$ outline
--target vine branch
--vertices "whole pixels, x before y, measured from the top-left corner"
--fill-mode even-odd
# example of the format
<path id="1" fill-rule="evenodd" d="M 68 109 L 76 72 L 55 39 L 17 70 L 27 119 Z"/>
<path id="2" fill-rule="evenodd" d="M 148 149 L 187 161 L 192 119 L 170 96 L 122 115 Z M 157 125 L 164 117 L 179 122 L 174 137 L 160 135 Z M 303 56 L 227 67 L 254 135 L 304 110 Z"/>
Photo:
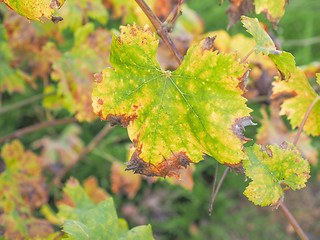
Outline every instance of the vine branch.
<path id="1" fill-rule="evenodd" d="M 13 133 L 8 135 L 1 138 L 0 139 L 0 144 L 15 138 L 20 138 L 24 135 L 29 133 L 32 132 L 42 129 L 42 128 L 51 127 L 63 124 L 79 122 L 78 121 L 76 118 L 68 118 L 66 119 L 60 119 L 56 120 L 56 119 L 45 122 L 38 123 L 24 128 L 18 130 Z"/>
<path id="2" fill-rule="evenodd" d="M 136 2 L 140 7 L 146 15 L 156 29 L 157 33 L 167 46 L 173 54 L 180 65 L 183 60 L 183 59 L 182 55 L 179 52 L 169 36 L 168 35 L 167 31 L 165 31 L 161 22 L 158 18 L 149 7 L 144 0 L 135 0 Z"/>
<path id="3" fill-rule="evenodd" d="M 290 223 L 296 232 L 300 237 L 303 240 L 309 240 L 309 239 L 302 229 L 299 225 L 295 218 L 293 216 L 287 208 L 283 203 L 281 203 L 278 208 L 279 208 L 286 218 Z"/>

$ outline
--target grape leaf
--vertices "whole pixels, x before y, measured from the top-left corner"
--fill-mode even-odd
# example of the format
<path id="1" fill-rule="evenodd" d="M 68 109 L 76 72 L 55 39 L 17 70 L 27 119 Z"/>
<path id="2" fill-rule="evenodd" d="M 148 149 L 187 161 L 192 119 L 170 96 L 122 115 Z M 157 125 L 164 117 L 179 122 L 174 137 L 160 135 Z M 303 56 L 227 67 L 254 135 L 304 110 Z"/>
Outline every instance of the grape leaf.
<path id="1" fill-rule="evenodd" d="M 75 42 L 73 48 L 69 51 L 64 53 L 62 57 L 52 65 L 54 70 L 51 74 L 52 79 L 58 82 L 58 89 L 57 94 L 62 100 L 64 107 L 71 113 L 76 113 L 76 118 L 80 121 L 92 121 L 95 117 L 90 102 L 90 95 L 92 87 L 93 73 L 100 71 L 102 69 L 108 65 L 109 45 L 107 43 L 111 41 L 111 36 L 109 32 L 101 29 L 94 31 L 94 25 L 91 23 L 77 29 L 75 33 Z"/>
<path id="2" fill-rule="evenodd" d="M 241 65 L 235 58 L 235 54 L 221 54 L 216 51 L 212 52 L 213 47 L 208 38 L 190 48 L 184 60 L 178 69 L 172 72 L 162 70 L 155 58 L 158 42 L 148 28 L 143 29 L 135 25 L 120 28 L 120 36 L 113 38 L 110 58 L 110 62 L 113 68 L 107 68 L 101 73 L 95 75 L 97 84 L 93 91 L 92 97 L 94 111 L 102 119 L 110 121 L 111 125 L 121 125 L 128 128 L 129 137 L 134 143 L 134 150 L 130 160 L 127 164 L 127 170 L 150 176 L 178 176 L 178 171 L 192 162 L 199 162 L 205 153 L 214 157 L 221 163 L 233 165 L 239 164 L 245 156 L 242 151 L 242 142 L 248 140 L 241 134 L 245 126 L 252 124 L 249 114 L 251 110 L 245 105 L 246 100 L 242 97 L 243 91 L 240 86 L 243 77 L 247 71 L 246 65 Z"/>
<path id="3" fill-rule="evenodd" d="M 107 199 L 108 197 L 108 195 L 106 191 L 98 186 L 98 183 L 96 178 L 92 176 L 90 177 L 88 177 L 83 183 L 84 190 L 94 203 L 97 204 L 102 201 Z"/>
<path id="4" fill-rule="evenodd" d="M 41 21 L 42 17 L 46 17 L 46 18 L 51 20 L 54 9 L 60 9 L 60 7 L 64 4 L 65 0 L 39 0 L 35 1 L 29 0 L 2 0 L 5 4 L 16 12 L 25 17 L 31 20 L 34 20 Z"/>
<path id="5" fill-rule="evenodd" d="M 294 58 L 294 56 L 290 53 L 283 51 L 282 51 L 280 55 L 276 54 L 269 54 L 269 56 L 271 59 L 276 65 L 281 75 L 282 79 L 288 79 L 295 70 L 296 64 Z"/>
<path id="6" fill-rule="evenodd" d="M 247 176 L 252 179 L 244 193 L 253 204 L 263 206 L 270 205 L 274 206 L 282 200 L 284 191 L 282 187 L 283 186 L 289 187 L 294 190 L 304 188 L 306 182 L 309 177 L 310 167 L 307 160 L 303 159 L 300 153 L 293 144 L 288 144 L 284 142 L 280 146 L 276 145 L 261 147 L 261 148 L 256 144 L 251 147 L 247 147 L 245 150 L 248 158 L 243 161 L 243 165 Z"/>
<path id="7" fill-rule="evenodd" d="M 242 22 L 244 26 L 251 35 L 253 36 L 256 41 L 257 45 L 255 50 L 257 54 L 261 52 L 267 55 L 270 53 L 273 54 L 279 54 L 279 56 L 281 52 L 277 50 L 273 41 L 267 33 L 261 26 L 257 18 L 251 18 L 244 16 L 242 16 Z"/>
<path id="8" fill-rule="evenodd" d="M 75 204 L 76 208 L 64 205 L 59 205 L 59 211 L 58 216 L 66 219 L 63 225 L 63 231 L 69 234 L 67 239 L 116 239 L 153 239 L 152 233 L 150 225 L 146 226 L 141 226 L 128 230 L 126 222 L 122 219 L 118 219 L 113 202 L 112 198 L 109 198 L 101 202 L 96 206 L 87 195 L 76 179 L 70 179 L 64 189 L 64 192 L 71 197 Z"/>
<path id="9" fill-rule="evenodd" d="M 263 117 L 261 121 L 261 127 L 257 131 L 256 139 L 257 139 L 256 143 L 261 145 L 270 144 L 280 144 L 284 141 L 293 142 L 296 135 L 297 131 L 289 131 L 282 119 L 279 113 L 280 111 L 280 106 L 279 101 L 272 101 L 270 108 L 271 115 L 270 119 L 265 109 L 261 109 L 261 113 Z M 300 136 L 297 144 L 297 148 L 301 151 L 303 157 L 307 159 L 312 165 L 316 166 L 318 162 L 318 153 L 316 149 L 311 145 L 311 141 L 310 137 L 306 134 L 302 132 Z"/>
<path id="10" fill-rule="evenodd" d="M 282 81 L 279 79 L 273 83 L 273 93 L 272 98 L 276 98 L 280 95 L 288 95 L 292 97 L 284 100 L 284 102 L 281 106 L 280 115 L 287 115 L 293 129 L 297 127 L 301 124 L 306 113 L 307 113 L 308 109 L 315 99 L 319 99 L 319 96 L 310 85 L 304 73 L 300 68 L 296 68 L 295 72 L 292 75 L 288 80 Z M 316 136 L 320 135 L 320 101 L 317 101 L 314 106 L 303 128 L 306 133 L 311 135 Z"/>
<path id="11" fill-rule="evenodd" d="M 257 45 L 255 51 L 257 54 L 261 52 L 269 56 L 276 65 L 283 79 L 287 79 L 293 73 L 295 69 L 295 63 L 293 55 L 290 53 L 283 51 L 276 50 L 275 44 L 268 34 L 261 26 L 259 22 L 256 18 L 251 18 L 244 16 L 242 18 L 242 23 L 249 33 L 253 36 L 256 41 Z"/>
<path id="12" fill-rule="evenodd" d="M 270 22 L 274 25 L 279 22 L 280 18 L 284 15 L 285 9 L 284 11 L 286 3 L 290 1 L 288 0 L 254 0 L 254 2 L 256 14 L 263 13 L 264 13 Z"/>

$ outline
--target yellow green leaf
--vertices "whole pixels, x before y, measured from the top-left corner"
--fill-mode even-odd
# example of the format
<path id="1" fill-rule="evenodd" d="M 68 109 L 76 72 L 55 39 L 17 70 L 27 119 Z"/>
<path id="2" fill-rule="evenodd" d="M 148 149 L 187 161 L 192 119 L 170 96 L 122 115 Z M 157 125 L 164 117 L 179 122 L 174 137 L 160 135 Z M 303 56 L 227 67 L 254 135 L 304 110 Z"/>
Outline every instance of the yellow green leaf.
<path id="1" fill-rule="evenodd" d="M 291 76 L 288 80 L 281 81 L 280 79 L 273 83 L 273 93 L 272 98 L 275 98 L 280 95 L 291 96 L 283 101 L 285 102 L 281 106 L 280 115 L 287 115 L 293 129 L 300 126 L 309 108 L 314 101 L 317 101 L 314 106 L 309 115 L 303 129 L 306 133 L 311 135 L 316 136 L 320 135 L 320 105 L 319 96 L 310 85 L 304 73 L 300 68 L 296 68 L 295 72 Z"/>
<path id="2" fill-rule="evenodd" d="M 261 12 L 265 14 L 269 21 L 274 24 L 278 22 L 279 22 L 280 18 L 284 15 L 286 2 L 288 2 L 288 0 L 254 0 L 255 10 L 257 14 L 261 13 Z"/>
<path id="3" fill-rule="evenodd" d="M 276 47 L 273 41 L 266 31 L 262 27 L 259 22 L 256 18 L 250 18 L 242 15 L 242 22 L 244 26 L 247 30 L 254 38 L 256 42 L 255 52 L 258 54 L 261 52 L 269 56 L 271 60 L 275 63 L 283 79 L 287 79 L 294 72 L 295 68 L 295 63 L 293 55 L 290 53 L 283 51 L 276 50 Z"/>
<path id="4" fill-rule="evenodd" d="M 283 187 L 289 187 L 294 190 L 303 188 L 309 177 L 310 167 L 308 161 L 302 158 L 301 154 L 293 144 L 288 144 L 284 142 L 280 145 L 270 145 L 260 148 L 260 146 L 256 144 L 251 147 L 246 148 L 245 152 L 249 158 L 243 161 L 243 165 L 247 176 L 252 179 L 244 193 L 253 204 L 264 206 L 269 205 L 276 206 L 284 197 L 284 192 Z"/>
<path id="5" fill-rule="evenodd" d="M 51 20 L 54 9 L 58 9 L 64 4 L 65 0 L 39 0 L 35 1 L 29 0 L 3 0 L 4 3 L 18 13 L 23 16 L 31 20 L 34 20 L 41 21 L 41 18 L 44 17 Z"/>
<path id="6" fill-rule="evenodd" d="M 281 75 L 282 79 L 288 79 L 295 70 L 296 65 L 295 63 L 294 56 L 290 53 L 283 51 L 279 54 L 269 54 L 269 56 L 271 59 L 276 65 Z"/>
<path id="7" fill-rule="evenodd" d="M 93 91 L 92 97 L 94 111 L 103 119 L 110 121 L 111 125 L 122 125 L 128 128 L 129 137 L 134 143 L 132 156 L 128 164 L 127 170 L 132 170 L 137 173 L 154 176 L 177 176 L 180 169 L 187 166 L 191 162 L 200 162 L 205 154 L 213 156 L 221 163 L 233 165 L 239 164 L 245 156 L 242 150 L 242 142 L 247 139 L 241 134 L 245 126 L 252 124 L 249 114 L 251 110 L 245 105 L 246 99 L 242 98 L 243 91 L 241 87 L 242 77 L 247 73 L 247 65 L 241 65 L 234 54 L 223 54 L 213 51 L 212 41 L 208 38 L 190 48 L 184 60 L 178 69 L 172 72 L 162 70 L 156 59 L 156 54 L 158 42 L 148 28 L 143 29 L 135 26 L 120 27 L 120 36 L 115 36 L 112 41 L 110 61 L 113 68 L 107 68 L 101 73 L 96 75 L 96 86 Z"/>
<path id="8" fill-rule="evenodd" d="M 275 54 L 280 54 L 280 52 L 276 50 L 275 44 L 268 34 L 262 27 L 259 22 L 257 18 L 250 18 L 242 15 L 241 19 L 244 26 L 247 30 L 254 38 L 256 41 L 257 46 L 255 50 L 257 54 L 261 52 L 267 55 L 270 53 Z"/>
<path id="9" fill-rule="evenodd" d="M 111 41 L 111 34 L 107 31 L 102 29 L 94 30 L 94 25 L 90 23 L 77 29 L 75 33 L 75 42 L 73 48 L 69 51 L 64 53 L 59 60 L 52 65 L 54 70 L 51 74 L 52 79 L 58 82 L 58 87 L 57 94 L 63 103 L 63 105 L 70 113 L 74 113 L 79 121 L 91 121 L 96 117 L 93 113 L 90 98 L 93 80 L 93 74 L 108 66 L 108 57 L 110 49 L 110 45 L 107 43 Z M 49 97 L 55 99 L 55 103 L 57 102 L 57 98 Z M 49 100 L 47 101 L 48 105 L 50 106 Z"/>

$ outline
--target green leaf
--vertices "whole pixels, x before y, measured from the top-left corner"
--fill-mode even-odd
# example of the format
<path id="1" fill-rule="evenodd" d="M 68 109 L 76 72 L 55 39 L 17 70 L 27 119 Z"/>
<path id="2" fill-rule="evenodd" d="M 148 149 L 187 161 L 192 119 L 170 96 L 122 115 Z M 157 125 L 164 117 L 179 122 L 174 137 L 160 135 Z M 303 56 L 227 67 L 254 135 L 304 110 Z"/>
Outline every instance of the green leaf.
<path id="1" fill-rule="evenodd" d="M 66 218 L 63 225 L 63 231 L 68 233 L 68 239 L 76 239 L 80 240 L 85 239 L 107 239 L 111 240 L 126 239 L 153 239 L 151 228 L 150 226 L 141 226 L 128 230 L 122 219 L 118 219 L 112 198 L 106 200 L 101 202 L 95 206 L 86 194 L 84 190 L 79 184 L 77 180 L 72 179 L 68 181 L 67 185 L 64 189 L 64 191 L 76 204 L 78 208 L 74 208 L 64 205 L 60 205 L 58 216 Z"/>
<path id="2" fill-rule="evenodd" d="M 268 19 L 272 24 L 279 22 L 279 19 L 283 16 L 285 11 L 285 7 L 287 0 L 254 0 L 255 10 L 256 14 L 264 13 Z"/>
<path id="3" fill-rule="evenodd" d="M 256 41 L 257 45 L 255 51 L 258 55 L 261 52 L 267 55 L 269 55 L 269 53 L 274 54 L 281 54 L 281 51 L 276 50 L 275 44 L 268 34 L 262 27 L 259 22 L 257 18 L 250 18 L 242 15 L 241 19 L 244 26 L 247 30 L 254 38 Z"/>
<path id="4" fill-rule="evenodd" d="M 242 15 L 242 22 L 244 26 L 247 30 L 254 38 L 256 42 L 257 46 L 256 45 L 255 51 L 258 55 L 261 52 L 269 56 L 271 60 L 275 63 L 283 79 L 289 78 L 295 69 L 295 65 L 294 56 L 290 53 L 283 51 L 276 50 L 275 44 L 266 31 L 262 27 L 259 22 L 256 18 L 250 18 Z"/>
<path id="5" fill-rule="evenodd" d="M 128 231 L 129 232 L 125 234 L 120 237 L 119 240 L 141 240 L 139 239 L 148 240 L 152 240 L 154 239 L 152 235 L 152 230 L 151 225 L 146 225 L 148 226 L 139 226 L 132 229 Z"/>
<path id="6" fill-rule="evenodd" d="M 302 158 L 301 154 L 293 144 L 284 143 L 279 146 L 277 145 L 269 145 L 263 148 L 256 144 L 251 147 L 246 148 L 245 152 L 248 156 L 248 160 L 244 160 L 243 163 L 247 176 L 253 180 L 246 189 L 244 193 L 254 204 L 263 206 L 270 205 L 274 206 L 283 199 L 283 195 L 284 191 L 282 186 L 287 186 L 294 190 L 303 188 L 309 177 L 310 167 L 308 161 Z"/>
<path id="7" fill-rule="evenodd" d="M 57 0 L 53 1 L 43 0 L 39 0 L 35 1 L 31 0 L 4 0 L 3 2 L 8 6 L 21 15 L 31 20 L 35 20 L 40 21 L 43 16 L 51 20 L 53 12 L 54 12 L 54 8 L 58 9 L 64 4 L 65 0 Z"/>
<path id="8" fill-rule="evenodd" d="M 290 53 L 283 51 L 279 54 L 281 55 L 275 54 L 269 54 L 269 56 L 271 59 L 276 65 L 281 75 L 282 79 L 288 79 L 295 70 L 296 66 L 295 59 L 294 61 L 294 56 Z"/>
<path id="9" fill-rule="evenodd" d="M 222 54 L 212 50 L 212 39 L 208 38 L 190 48 L 184 60 L 179 68 L 173 72 L 161 70 L 156 58 L 158 41 L 148 28 L 143 29 L 135 26 L 120 27 L 120 36 L 115 36 L 112 41 L 110 61 L 113 68 L 107 68 L 101 73 L 95 75 L 97 84 L 93 91 L 92 97 L 94 111 L 102 119 L 110 121 L 111 125 L 122 125 L 128 128 L 129 137 L 134 143 L 134 150 L 126 170 L 132 170 L 137 173 L 154 176 L 177 176 L 180 169 L 187 166 L 190 162 L 199 162 L 205 153 L 214 157 L 221 163 L 233 165 L 239 164 L 245 156 L 242 150 L 242 144 L 245 139 L 241 131 L 246 126 L 252 124 L 249 115 L 251 111 L 245 104 L 246 99 L 242 97 L 241 81 L 247 70 L 247 65 L 241 65 L 234 54 Z"/>
<path id="10" fill-rule="evenodd" d="M 273 83 L 273 95 L 270 97 L 275 98 L 279 96 L 279 95 L 283 95 L 290 98 L 285 99 L 283 105 L 282 103 L 281 108 L 280 115 L 287 115 L 291 125 L 293 129 L 300 126 L 309 108 L 314 100 L 316 102 L 313 108 L 308 117 L 303 129 L 306 133 L 311 135 L 316 136 L 320 135 L 320 97 L 310 85 L 306 76 L 300 68 L 296 68 L 295 72 L 292 75 L 288 80 L 282 81 L 279 79 Z"/>

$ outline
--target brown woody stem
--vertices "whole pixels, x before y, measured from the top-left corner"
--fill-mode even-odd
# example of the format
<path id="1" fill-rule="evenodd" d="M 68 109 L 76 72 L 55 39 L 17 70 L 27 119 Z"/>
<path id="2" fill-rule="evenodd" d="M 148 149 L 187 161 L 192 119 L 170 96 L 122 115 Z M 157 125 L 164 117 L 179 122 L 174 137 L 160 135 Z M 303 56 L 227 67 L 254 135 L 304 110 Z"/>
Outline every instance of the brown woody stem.
<path id="1" fill-rule="evenodd" d="M 296 146 L 296 145 L 301 134 L 303 128 L 312 110 L 316 103 L 319 99 L 320 99 L 319 94 L 314 100 L 308 109 L 300 126 L 299 127 L 298 131 L 295 137 L 293 144 Z"/>
<path id="2" fill-rule="evenodd" d="M 38 123 L 18 130 L 11 134 L 4 137 L 0 138 L 0 144 L 1 144 L 14 138 L 19 138 L 26 134 L 39 130 L 43 128 L 56 126 L 58 125 L 70 123 L 79 121 L 75 118 L 71 118 L 66 119 L 60 119 L 56 120 L 56 119 L 45 122 Z"/>
<path id="3" fill-rule="evenodd" d="M 167 46 L 173 54 L 178 62 L 179 62 L 180 65 L 183 60 L 183 58 L 182 56 L 177 49 L 171 39 L 168 35 L 168 34 L 163 28 L 163 26 L 161 22 L 158 18 L 149 7 L 144 0 L 135 0 L 136 2 L 140 7 L 149 19 L 155 28 L 157 32 L 157 33 Z"/>
<path id="4" fill-rule="evenodd" d="M 293 216 L 287 208 L 283 203 L 281 203 L 278 208 L 279 208 L 286 218 L 290 223 L 296 232 L 300 237 L 303 240 L 309 240 L 309 239 L 302 229 L 299 225 L 295 218 Z"/>
<path id="5" fill-rule="evenodd" d="M 224 172 L 221 178 L 220 179 L 216 189 L 215 189 L 214 193 L 211 198 L 210 204 L 211 208 L 211 213 L 212 211 L 212 207 L 218 192 L 219 191 L 224 180 L 229 170 L 229 167 L 227 167 Z M 210 211 L 209 209 L 209 214 L 211 214 Z"/>

